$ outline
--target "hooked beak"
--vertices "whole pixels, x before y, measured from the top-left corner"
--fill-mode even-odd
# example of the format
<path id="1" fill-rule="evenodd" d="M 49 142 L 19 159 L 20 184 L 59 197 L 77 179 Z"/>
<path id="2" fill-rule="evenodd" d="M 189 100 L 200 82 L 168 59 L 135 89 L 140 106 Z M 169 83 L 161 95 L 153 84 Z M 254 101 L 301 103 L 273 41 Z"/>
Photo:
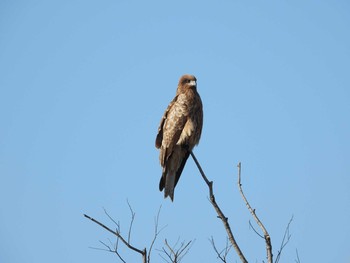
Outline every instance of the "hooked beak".
<path id="1" fill-rule="evenodd" d="M 188 83 L 192 86 L 196 86 L 196 81 L 194 80 L 192 80 Z"/>

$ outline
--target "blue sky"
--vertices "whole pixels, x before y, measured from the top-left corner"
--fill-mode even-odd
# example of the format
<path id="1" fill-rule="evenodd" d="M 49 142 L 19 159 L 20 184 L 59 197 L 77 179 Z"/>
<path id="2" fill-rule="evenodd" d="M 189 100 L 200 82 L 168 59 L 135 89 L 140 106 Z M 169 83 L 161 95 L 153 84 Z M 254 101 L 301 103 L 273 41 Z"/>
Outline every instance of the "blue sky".
<path id="1" fill-rule="evenodd" d="M 292 214 L 291 239 L 282 256 L 281 262 L 294 262 L 297 248 L 301 262 L 350 262 L 349 242 L 350 226 L 350 139 L 350 81 L 349 77 L 350 61 L 350 4 L 346 1 L 218 1 L 214 3 L 194 1 L 4 1 L 0 2 L 0 206 L 0 262 L 119 262 L 115 255 L 88 248 L 101 246 L 99 240 L 106 242 L 114 237 L 83 217 L 84 212 L 113 227 L 113 223 L 104 215 L 103 207 L 121 224 L 122 234 L 127 234 L 130 217 L 127 199 L 136 213 L 131 242 L 139 248 L 149 247 L 154 231 L 154 218 L 161 205 L 160 226 L 166 226 L 154 247 L 161 249 L 165 237 L 171 244 L 178 240 L 197 240 L 183 262 L 216 262 L 216 257 L 208 240 L 213 235 L 219 248 L 225 245 L 225 232 L 208 200 L 207 189 L 192 160 L 188 161 L 176 190 L 174 204 L 157 189 L 161 171 L 154 142 L 159 122 L 165 108 L 174 95 L 179 77 L 185 73 L 195 74 L 204 106 L 204 126 L 201 141 L 195 152 L 207 175 L 214 183 L 216 198 L 230 222 L 238 243 L 250 262 L 260 262 L 265 259 L 265 244 L 249 227 L 250 216 L 236 188 L 237 162 L 242 161 L 242 177 L 245 193 L 270 233 L 276 255 L 286 226 Z M 141 262 L 140 257 L 121 247 L 121 252 L 129 262 Z M 155 249 L 152 262 L 163 262 Z M 233 250 L 230 255 L 231 263 L 238 259 Z"/>

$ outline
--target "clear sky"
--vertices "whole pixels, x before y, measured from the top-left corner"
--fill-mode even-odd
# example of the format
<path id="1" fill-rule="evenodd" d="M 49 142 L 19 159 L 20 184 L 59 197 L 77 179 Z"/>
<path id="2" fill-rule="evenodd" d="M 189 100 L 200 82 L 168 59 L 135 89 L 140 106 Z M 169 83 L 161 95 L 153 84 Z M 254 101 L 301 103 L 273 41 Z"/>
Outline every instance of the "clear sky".
<path id="1" fill-rule="evenodd" d="M 154 231 L 154 218 L 161 205 L 160 227 L 165 226 L 154 248 L 161 249 L 165 237 L 172 244 L 179 240 L 197 240 L 183 262 L 216 262 L 216 257 L 208 240 L 213 235 L 219 248 L 225 245 L 225 232 L 208 200 L 207 189 L 193 162 L 189 159 L 175 192 L 174 204 L 164 198 L 158 187 L 161 170 L 154 142 L 161 116 L 174 95 L 179 77 L 185 73 L 194 74 L 198 80 L 198 89 L 204 105 L 204 126 L 200 144 L 194 151 L 209 179 L 213 180 L 217 200 L 230 222 L 238 243 L 250 262 L 260 262 L 265 259 L 265 243 L 249 227 L 250 216 L 236 187 L 237 163 L 242 161 L 242 177 L 245 193 L 270 232 L 276 256 L 287 222 L 294 215 L 290 230 L 292 237 L 283 254 L 281 262 L 295 262 L 297 248 L 301 262 L 350 262 L 350 117 L 350 5 L 348 1 L 215 1 L 108 1 L 15 1 L 1 0 L 0 8 L 0 263 L 119 262 L 115 255 L 88 247 L 103 247 L 98 240 L 108 243 L 114 237 L 82 216 L 84 212 L 111 227 L 115 227 L 104 213 L 103 207 L 121 224 L 122 234 L 126 235 L 130 219 L 127 199 L 136 213 L 131 242 L 139 248 L 149 247 Z M 141 262 L 140 257 L 121 247 L 121 252 L 128 262 Z M 158 251 L 154 250 L 152 262 L 162 262 Z M 233 250 L 229 256 L 232 263 L 238 259 Z"/>

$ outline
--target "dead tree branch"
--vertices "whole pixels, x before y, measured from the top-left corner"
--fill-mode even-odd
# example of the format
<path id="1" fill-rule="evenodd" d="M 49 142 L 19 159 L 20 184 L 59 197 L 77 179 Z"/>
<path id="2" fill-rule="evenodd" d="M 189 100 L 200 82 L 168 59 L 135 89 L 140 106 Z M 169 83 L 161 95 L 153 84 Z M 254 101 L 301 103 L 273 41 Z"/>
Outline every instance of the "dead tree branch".
<path id="1" fill-rule="evenodd" d="M 250 220 L 249 221 L 249 225 L 257 235 L 263 239 L 264 239 L 264 236 L 262 235 L 255 229 Z"/>
<path id="2" fill-rule="evenodd" d="M 98 250 L 102 250 L 110 252 L 115 253 L 118 257 L 123 263 L 127 263 L 126 262 L 119 253 L 118 251 L 118 247 L 119 239 L 117 236 L 117 239 L 116 244 L 113 250 L 111 247 L 113 246 L 111 241 L 109 239 L 110 245 L 110 246 L 101 241 L 99 242 L 104 245 L 107 249 L 100 249 Z"/>
<path id="3" fill-rule="evenodd" d="M 229 244 L 228 239 L 227 239 L 225 248 L 220 251 L 219 252 L 215 244 L 214 239 L 215 238 L 211 237 L 210 241 L 215 252 L 216 252 L 217 256 L 221 261 L 225 263 L 227 262 L 226 259 L 229 252 L 232 247 L 232 244 Z"/>
<path id="4" fill-rule="evenodd" d="M 101 241 L 99 242 L 106 248 L 92 248 L 95 249 L 102 250 L 115 253 L 122 262 L 126 262 L 118 251 L 119 240 L 129 249 L 141 255 L 143 263 L 150 263 L 151 253 L 156 240 L 159 234 L 166 226 L 160 229 L 159 228 L 159 218 L 161 207 L 160 207 L 155 220 L 154 236 L 150 245 L 148 254 L 146 247 L 142 250 L 131 245 L 131 237 L 132 229 L 135 218 L 135 213 L 127 200 L 127 203 L 131 214 L 131 218 L 126 240 L 121 234 L 119 221 L 117 222 L 104 210 L 105 213 L 112 222 L 117 226 L 115 231 L 105 225 L 97 220 L 85 214 L 83 216 L 97 224 L 117 237 L 115 246 L 113 247 L 112 243 L 109 239 L 109 245 Z M 199 163 L 193 152 L 190 150 L 190 154 L 194 161 L 203 179 L 208 187 L 209 193 L 209 199 L 218 216 L 221 220 L 227 233 L 226 247 L 220 251 L 218 250 L 212 236 L 210 241 L 215 252 L 216 252 L 218 259 L 225 263 L 227 262 L 226 258 L 231 248 L 234 248 L 242 263 L 247 263 L 245 256 L 242 252 L 236 241 L 227 218 L 222 211 L 215 199 L 213 188 L 213 181 L 209 181 Z M 263 224 L 256 214 L 255 209 L 252 208 L 243 191 L 241 181 L 241 163 L 238 163 L 238 186 L 241 196 L 253 218 L 263 233 L 263 235 L 259 234 L 257 230 L 252 225 L 249 220 L 249 224 L 257 235 L 265 239 L 267 258 L 267 263 L 273 263 L 272 245 L 270 236 Z M 165 246 L 159 251 L 165 255 L 159 254 L 167 263 L 179 263 L 188 252 L 193 244 L 192 240 L 186 243 L 183 241 L 177 249 L 179 239 L 172 248 L 169 244 L 166 238 L 165 240 Z M 279 262 L 283 250 L 290 240 L 291 236 L 289 232 L 290 225 L 293 219 L 293 215 L 286 228 L 276 259 L 275 263 Z M 300 262 L 299 256 L 297 250 L 297 258 L 296 263 Z"/>
<path id="5" fill-rule="evenodd" d="M 240 193 L 246 205 L 252 216 L 256 222 L 263 232 L 266 245 L 267 257 L 268 263 L 272 263 L 273 261 L 272 247 L 271 240 L 270 236 L 266 229 L 256 214 L 255 209 L 252 209 L 252 208 L 244 194 L 242 189 L 241 178 L 241 163 L 239 162 L 237 166 L 238 168 L 238 182 L 237 182 Z"/>
<path id="6" fill-rule="evenodd" d="M 228 222 L 228 218 L 224 215 L 217 203 L 216 204 L 215 197 L 213 191 L 213 182 L 208 180 L 199 163 L 192 151 L 190 151 L 190 153 L 196 165 L 200 172 L 202 177 L 208 186 L 209 192 L 210 201 L 222 222 L 232 245 L 238 255 L 240 259 L 243 263 L 247 263 L 248 262 L 245 257 L 237 243 L 235 239 L 229 224 Z"/>
<path id="7" fill-rule="evenodd" d="M 143 263 L 147 263 L 147 251 L 145 247 L 143 250 L 137 248 L 133 246 L 121 236 L 120 232 L 117 228 L 117 231 L 114 231 L 109 228 L 108 227 L 97 220 L 85 214 L 83 216 L 89 219 L 93 222 L 99 225 L 114 235 L 119 239 L 130 249 L 142 255 Z M 121 258 L 119 254 L 117 252 L 117 255 Z M 116 223 L 114 220 L 112 221 Z M 107 247 L 108 249 L 108 246 Z"/>
<path id="8" fill-rule="evenodd" d="M 281 245 L 276 258 L 275 263 L 278 263 L 280 259 L 282 251 L 287 244 L 289 243 L 291 236 L 291 234 L 289 232 L 290 225 L 293 219 L 293 216 L 292 216 L 286 227 L 283 238 L 281 244 Z"/>
<path id="9" fill-rule="evenodd" d="M 298 255 L 298 251 L 296 248 L 296 253 L 297 259 L 295 261 L 296 263 L 300 263 L 299 254 Z"/>
<path id="10" fill-rule="evenodd" d="M 161 255 L 160 255 L 166 262 L 171 263 L 179 263 L 188 252 L 190 249 L 193 243 L 192 241 L 185 243 L 185 241 L 181 242 L 179 248 L 176 248 L 178 244 L 179 240 L 177 240 L 177 241 L 173 247 L 169 245 L 169 244 L 166 238 L 164 242 L 166 246 L 167 247 L 162 247 L 162 250 L 159 250 L 162 252 L 169 258 L 167 259 Z"/>
<path id="11" fill-rule="evenodd" d="M 127 241 L 121 234 L 120 227 L 120 223 L 115 221 L 107 212 L 104 208 L 104 211 L 107 216 L 116 226 L 116 230 L 114 231 L 109 228 L 105 225 L 93 218 L 85 214 L 84 216 L 105 229 L 116 236 L 117 238 L 114 248 L 111 241 L 109 240 L 110 245 L 107 244 L 101 241 L 99 242 L 106 248 L 92 248 L 94 249 L 106 251 L 115 253 L 122 262 L 126 262 L 122 257 L 118 251 L 119 239 L 130 249 L 142 255 L 143 263 L 151 263 L 151 254 L 152 250 L 157 238 L 160 233 L 166 226 L 159 229 L 159 220 L 161 209 L 161 205 L 160 207 L 154 221 L 155 225 L 154 232 L 154 236 L 150 245 L 148 254 L 146 248 L 142 250 L 135 247 L 131 245 L 131 236 L 132 228 L 136 213 L 133 210 L 129 202 L 127 201 L 128 206 L 131 214 L 131 218 L 128 232 Z"/>
<path id="12" fill-rule="evenodd" d="M 148 254 L 148 259 L 147 261 L 148 263 L 151 262 L 150 259 L 153 246 L 159 234 L 166 226 L 162 227 L 159 231 L 158 229 L 159 223 L 159 218 L 161 209 L 161 205 L 158 211 L 157 215 L 155 219 L 155 228 L 154 237 L 151 243 Z"/>
<path id="13" fill-rule="evenodd" d="M 131 214 L 131 218 L 130 223 L 128 234 L 128 243 L 130 243 L 131 233 L 133 224 L 135 217 L 135 213 L 132 208 L 128 200 L 127 199 L 127 203 Z"/>

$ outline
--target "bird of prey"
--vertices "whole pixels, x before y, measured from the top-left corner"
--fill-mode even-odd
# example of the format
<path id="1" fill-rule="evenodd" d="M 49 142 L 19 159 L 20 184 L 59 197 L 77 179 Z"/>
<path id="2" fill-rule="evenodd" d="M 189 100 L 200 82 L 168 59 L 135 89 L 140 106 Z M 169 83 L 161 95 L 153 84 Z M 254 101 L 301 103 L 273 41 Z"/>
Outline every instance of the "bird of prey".
<path id="1" fill-rule="evenodd" d="M 197 91 L 197 85 L 195 76 L 191 75 L 183 75 L 179 81 L 175 97 L 168 106 L 160 122 L 155 143 L 156 148 L 160 149 L 159 161 L 162 167 L 162 174 L 159 185 L 160 192 L 164 189 L 164 198 L 169 196 L 173 202 L 174 196 L 174 189 L 180 177 L 187 160 L 194 146 L 198 144 L 201 136 L 203 121 L 203 115 L 202 102 L 200 96 Z"/>

